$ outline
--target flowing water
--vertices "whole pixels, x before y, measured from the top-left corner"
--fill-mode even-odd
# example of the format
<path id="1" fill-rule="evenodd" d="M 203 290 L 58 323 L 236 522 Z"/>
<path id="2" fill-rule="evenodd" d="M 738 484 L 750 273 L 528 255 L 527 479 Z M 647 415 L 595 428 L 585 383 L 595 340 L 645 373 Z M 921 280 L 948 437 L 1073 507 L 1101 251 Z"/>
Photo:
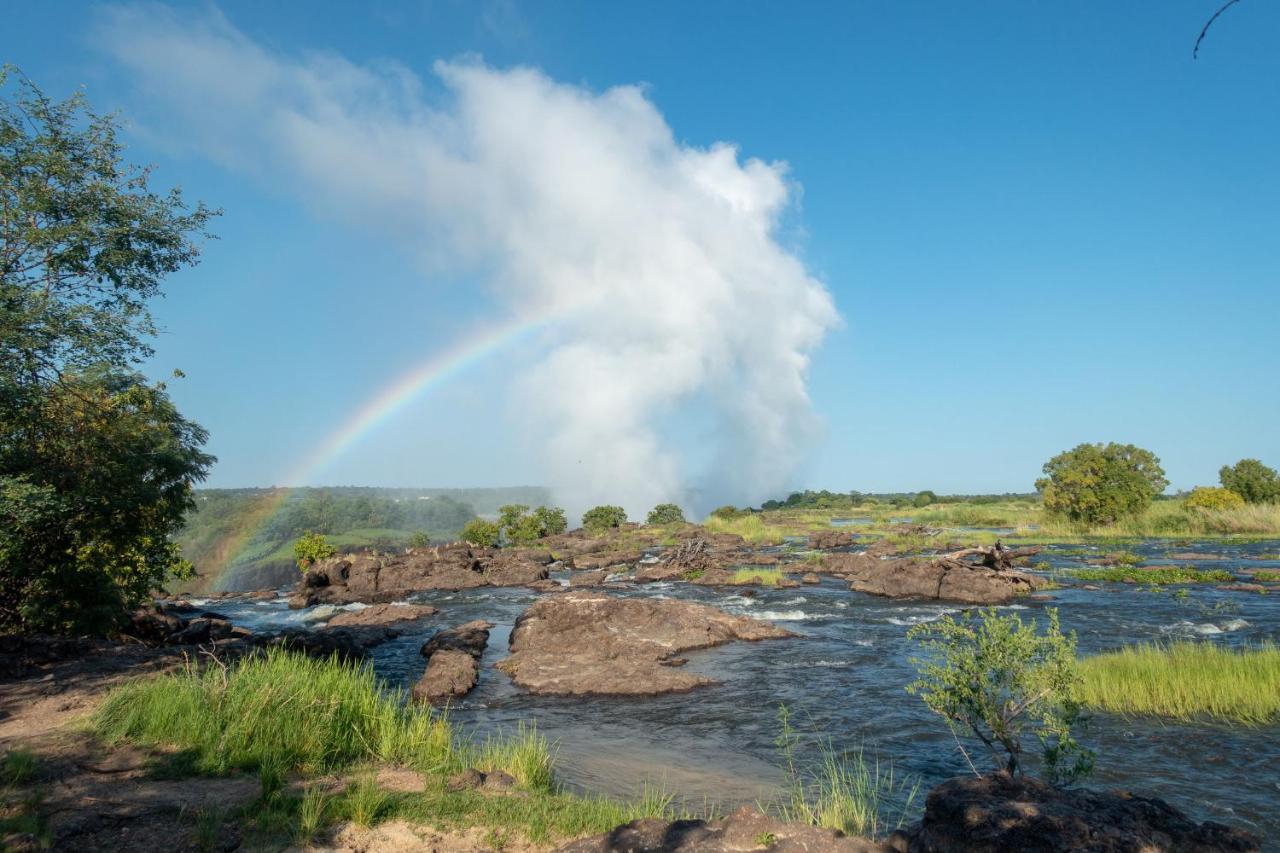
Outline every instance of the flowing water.
<path id="1" fill-rule="evenodd" d="M 713 677 L 719 683 L 685 694 L 654 697 L 539 697 L 518 689 L 491 664 L 505 657 L 511 624 L 538 596 L 522 588 L 421 593 L 410 600 L 436 605 L 441 611 L 372 652 L 374 669 L 392 683 L 409 688 L 425 668 L 418 648 L 434 630 L 478 618 L 494 623 L 479 686 L 452 709 L 451 718 L 479 736 L 532 721 L 558 745 L 561 778 L 573 788 L 619 795 L 635 795 L 647 782 L 661 785 L 692 805 L 713 803 L 725 808 L 775 797 L 783 780 L 776 750 L 778 704 L 789 705 L 793 727 L 803 736 L 799 757 L 813 761 L 825 736 L 839 749 L 857 749 L 919 779 L 922 792 L 946 777 L 969 772 L 948 726 L 903 689 L 915 677 L 908 627 L 960 610 L 956 606 L 888 600 L 851 592 L 836 579 L 824 578 L 822 585 L 780 590 L 757 588 L 755 596 L 686 584 L 628 584 L 607 589 L 616 595 L 682 598 L 714 605 L 732 613 L 773 621 L 800 635 L 797 639 L 733 644 L 689 654 L 689 668 Z M 1096 714 L 1082 740 L 1098 752 L 1097 768 L 1086 784 L 1164 798 L 1193 816 L 1246 827 L 1266 838 L 1280 837 L 1280 725 L 1251 728 L 1206 722 L 1184 723 Z M 1084 655 L 1139 641 L 1200 638 L 1231 645 L 1280 641 L 1280 596 L 1218 590 L 1203 584 L 1152 591 L 1130 585 L 1101 583 L 1098 592 L 1069 587 L 1052 592 L 1053 602 L 1030 601 L 1010 607 L 1036 617 L 1044 607 L 1058 607 L 1064 629 L 1077 631 Z M 1280 568 L 1280 561 L 1257 559 L 1280 551 L 1280 541 L 1239 544 L 1203 543 L 1191 546 L 1152 542 L 1131 549 L 1155 562 L 1229 569 Z M 206 602 L 238 623 L 264 629 L 323 623 L 333 608 L 289 611 L 282 600 Z M 1106 549 L 1048 548 L 1043 556 L 1056 568 L 1083 566 Z M 1198 560 L 1170 560 L 1169 552 L 1200 552 Z"/>

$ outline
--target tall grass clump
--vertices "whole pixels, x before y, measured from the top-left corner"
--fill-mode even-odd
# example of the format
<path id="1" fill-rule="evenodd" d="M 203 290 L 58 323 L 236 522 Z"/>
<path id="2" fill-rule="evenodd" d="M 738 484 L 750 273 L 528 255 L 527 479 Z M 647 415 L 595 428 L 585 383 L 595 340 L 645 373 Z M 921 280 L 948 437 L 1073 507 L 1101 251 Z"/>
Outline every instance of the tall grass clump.
<path id="1" fill-rule="evenodd" d="M 554 776 L 555 758 L 555 749 L 545 736 L 538 733 L 536 724 L 527 726 L 521 721 L 513 734 L 501 734 L 487 737 L 483 743 L 466 749 L 467 757 L 466 764 L 488 771 L 500 769 L 508 773 L 523 787 L 531 791 L 552 792 L 556 789 Z"/>
<path id="2" fill-rule="evenodd" d="M 819 742 L 821 758 L 816 768 L 805 774 L 796 763 L 794 752 L 800 737 L 791 726 L 788 709 L 782 705 L 778 715 L 781 728 L 777 743 L 788 782 L 786 794 L 778 809 L 783 819 L 789 822 L 800 822 L 840 831 L 848 835 L 876 838 L 902 826 L 907 820 L 920 788 L 919 780 L 896 777 L 891 764 L 881 765 L 878 759 L 869 763 L 861 749 L 851 752 L 838 752 L 829 739 Z"/>
<path id="3" fill-rule="evenodd" d="M 125 685 L 112 694 L 95 716 L 96 731 L 109 740 L 129 740 L 147 745 L 176 747 L 193 753 L 193 766 L 201 772 L 220 773 L 235 769 L 261 768 L 274 772 L 319 772 L 370 759 L 403 764 L 427 772 L 440 772 L 458 766 L 453 733 L 446 719 L 428 709 L 406 704 L 401 693 L 383 690 L 369 667 L 332 660 L 316 660 L 297 653 L 275 649 L 232 665 L 188 666 L 179 672 Z"/>
<path id="4" fill-rule="evenodd" d="M 733 517 L 711 515 L 702 523 L 706 530 L 713 533 L 727 533 L 742 536 L 745 540 L 755 543 L 780 543 L 788 534 L 788 528 L 778 525 L 767 524 L 758 513 Z"/>
<path id="5" fill-rule="evenodd" d="M 1081 700 L 1089 707 L 1121 714 L 1152 715 L 1184 720 L 1206 717 L 1252 725 L 1280 723 L 1280 647 L 1268 642 L 1253 648 L 1234 649 L 1207 642 L 1182 641 L 1166 645 L 1142 644 L 1087 658 L 1079 663 L 1082 675 Z"/>
<path id="6" fill-rule="evenodd" d="M 768 586 L 776 586 L 785 576 L 781 569 L 774 568 L 737 568 L 732 575 L 731 583 L 738 585 L 756 584 L 757 583 Z"/>

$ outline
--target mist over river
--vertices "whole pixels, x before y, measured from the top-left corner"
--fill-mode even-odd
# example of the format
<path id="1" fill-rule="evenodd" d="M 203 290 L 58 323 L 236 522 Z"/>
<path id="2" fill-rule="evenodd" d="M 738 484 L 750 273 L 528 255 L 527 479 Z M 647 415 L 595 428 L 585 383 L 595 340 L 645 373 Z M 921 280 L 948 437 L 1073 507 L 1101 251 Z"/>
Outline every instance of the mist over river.
<path id="1" fill-rule="evenodd" d="M 511 625 L 539 595 L 523 587 L 424 592 L 407 599 L 439 607 L 437 615 L 405 627 L 400 637 L 372 650 L 372 666 L 391 685 L 409 688 L 424 671 L 419 646 L 436 630 L 478 618 L 494 623 L 478 687 L 450 709 L 451 718 L 477 736 L 531 722 L 558 745 L 560 779 L 567 785 L 586 791 L 628 796 L 655 782 L 696 807 L 710 801 L 725 807 L 774 798 L 783 779 L 777 762 L 778 704 L 790 707 L 793 725 L 802 738 L 798 757 L 811 762 L 819 758 L 819 738 L 829 738 L 838 750 L 858 750 L 920 780 L 922 793 L 944 778 L 970 772 L 945 722 L 903 689 L 915 676 L 909 626 L 961 611 L 959 606 L 885 599 L 852 592 L 839 579 L 824 576 L 820 585 L 788 589 L 753 587 L 754 595 L 685 583 L 618 584 L 605 587 L 612 595 L 680 598 L 773 622 L 800 635 L 794 639 L 754 643 L 738 642 L 689 654 L 688 669 L 713 677 L 719 683 L 687 693 L 652 697 L 545 697 L 524 692 L 491 665 L 505 657 Z M 1185 723 L 1095 713 L 1082 741 L 1097 751 L 1097 767 L 1084 784 L 1164 798 L 1199 820 L 1212 819 L 1249 829 L 1266 839 L 1280 837 L 1280 726 L 1248 727 L 1209 722 Z M 1080 654 L 1097 653 L 1129 643 L 1194 638 L 1235 646 L 1280 640 L 1280 602 L 1275 595 L 1219 590 L 1209 585 L 1152 588 L 1099 582 L 1097 591 L 1068 586 L 1048 593 L 1052 601 L 1029 600 L 1011 607 L 1040 620 L 1044 607 L 1059 607 L 1063 629 L 1078 632 Z M 329 605 L 292 611 L 282 599 L 194 601 L 256 630 L 321 624 L 336 611 Z M 1258 559 L 1280 551 L 1280 542 L 1178 544 L 1177 551 L 1205 554 L 1202 566 L 1227 569 L 1280 568 L 1280 561 Z M 1050 546 L 1042 556 L 1055 569 L 1084 566 L 1106 549 Z M 1148 542 L 1126 547 L 1163 564 L 1186 565 L 1197 561 L 1170 559 L 1168 543 Z M 986 757 L 970 747 L 981 767 Z M 564 581 L 570 571 L 551 574 Z"/>

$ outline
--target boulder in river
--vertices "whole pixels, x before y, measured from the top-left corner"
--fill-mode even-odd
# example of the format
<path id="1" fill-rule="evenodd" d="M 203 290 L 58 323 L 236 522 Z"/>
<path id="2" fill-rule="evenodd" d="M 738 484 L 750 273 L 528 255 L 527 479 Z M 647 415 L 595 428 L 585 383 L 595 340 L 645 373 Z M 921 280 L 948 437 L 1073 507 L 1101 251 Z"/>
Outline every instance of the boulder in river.
<path id="1" fill-rule="evenodd" d="M 1032 592 L 1044 583 L 1035 576 L 1015 571 L 999 571 L 953 559 L 943 557 L 934 559 L 910 558 L 889 561 L 875 560 L 855 566 L 845 574 L 853 591 L 894 598 L 915 598 L 950 601 L 964 604 L 987 605 L 1003 604 Z"/>
<path id="2" fill-rule="evenodd" d="M 1104 793 L 1083 789 L 1061 789 L 1037 779 L 996 774 L 980 777 L 957 777 L 941 783 L 928 794 L 922 821 L 909 832 L 909 851 L 924 853 L 1087 850 L 1114 853 L 1241 851 L 1259 851 L 1259 840 L 1251 834 L 1210 821 L 1198 824 L 1161 800 L 1117 792 Z"/>
<path id="3" fill-rule="evenodd" d="M 812 532 L 809 536 L 809 547 L 815 549 L 830 549 L 850 546 L 854 544 L 856 537 L 851 531 L 832 528 Z"/>
<path id="4" fill-rule="evenodd" d="M 437 609 L 429 605 L 405 604 L 390 604 L 382 603 L 351 611 L 344 611 L 331 618 L 325 626 L 330 629 L 341 627 L 394 625 L 400 623 L 417 621 L 437 613 Z"/>
<path id="5" fill-rule="evenodd" d="M 476 620 L 453 628 L 440 631 L 423 645 L 421 652 L 427 659 L 427 669 L 411 691 L 414 699 L 432 704 L 443 704 L 454 698 L 464 696 L 474 688 L 478 680 L 479 663 L 487 643 L 492 625 L 487 622 Z"/>
<path id="6" fill-rule="evenodd" d="M 737 639 L 750 641 L 794 636 L 769 623 L 729 614 L 714 607 L 671 599 L 627 599 L 596 592 L 578 591 L 541 599 L 528 608 L 517 620 L 510 636 L 510 656 L 497 664 L 518 685 L 534 693 L 561 695 L 597 694 L 648 695 L 689 690 L 712 682 L 709 678 L 662 665 L 670 657 L 687 650 L 712 647 Z"/>

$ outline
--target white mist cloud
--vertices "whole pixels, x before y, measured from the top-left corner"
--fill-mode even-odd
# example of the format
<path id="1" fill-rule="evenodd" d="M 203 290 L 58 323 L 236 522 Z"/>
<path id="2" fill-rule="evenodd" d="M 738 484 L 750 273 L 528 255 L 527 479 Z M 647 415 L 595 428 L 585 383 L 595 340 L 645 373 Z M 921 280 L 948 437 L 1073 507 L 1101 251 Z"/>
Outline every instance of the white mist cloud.
<path id="1" fill-rule="evenodd" d="M 664 499 L 690 503 L 756 502 L 786 487 L 817 432 L 805 386 L 809 355 L 838 320 L 830 294 L 778 240 L 779 220 L 794 194 L 783 164 L 741 159 L 732 144 L 698 148 L 681 143 L 640 86 L 619 86 L 600 93 L 560 83 L 531 68 L 496 69 L 471 59 L 437 62 L 428 85 L 396 63 L 359 66 L 331 54 L 287 55 L 252 41 L 217 14 L 193 19 L 151 6 L 109 9 L 97 33 L 105 49 L 132 73 L 143 93 L 160 105 L 180 138 L 225 165 L 294 191 L 321 211 L 386 232 L 432 263 L 466 264 L 488 281 L 497 299 L 513 312 L 565 310 L 540 361 L 529 365 L 516 380 L 517 404 L 530 416 L 550 483 L 572 511 L 600 502 L 622 502 L 634 517 Z M 662 429 L 663 418 L 685 405 L 705 408 L 717 426 L 703 458 L 688 460 L 676 449 L 690 444 Z"/>

